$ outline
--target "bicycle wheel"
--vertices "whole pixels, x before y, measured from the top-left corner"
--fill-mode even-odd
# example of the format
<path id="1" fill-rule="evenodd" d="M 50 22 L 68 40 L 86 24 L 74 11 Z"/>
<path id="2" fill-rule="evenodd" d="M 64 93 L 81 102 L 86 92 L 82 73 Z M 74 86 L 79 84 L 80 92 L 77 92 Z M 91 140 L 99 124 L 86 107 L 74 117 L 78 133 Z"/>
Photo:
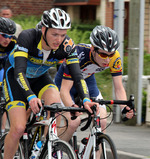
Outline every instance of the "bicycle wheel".
<path id="1" fill-rule="evenodd" d="M 22 146 L 23 145 L 19 144 L 18 150 L 17 150 L 15 155 L 13 159 L 24 159 L 23 151 Z M 5 134 L 5 136 L 4 134 L 0 140 L 0 159 L 3 159 L 4 157 L 4 141 L 7 134 Z"/>
<path id="2" fill-rule="evenodd" d="M 61 159 L 76 159 L 76 155 L 74 151 L 70 145 L 66 142 L 62 140 L 58 139 L 59 140 L 55 140 L 53 143 L 53 158 L 51 159 L 56 159 L 57 157 L 57 152 L 60 151 L 61 153 Z M 40 159 L 48 159 L 48 152 L 47 145 L 45 148 L 44 146 L 43 153 L 44 151 L 43 155 L 40 156 Z"/>
<path id="3" fill-rule="evenodd" d="M 96 153 L 102 154 L 99 156 L 101 156 L 100 159 L 115 159 L 119 158 L 117 156 L 117 152 L 114 144 L 112 140 L 108 135 L 104 134 L 100 134 L 97 138 L 97 146 L 98 144 L 97 148 L 99 152 Z"/>

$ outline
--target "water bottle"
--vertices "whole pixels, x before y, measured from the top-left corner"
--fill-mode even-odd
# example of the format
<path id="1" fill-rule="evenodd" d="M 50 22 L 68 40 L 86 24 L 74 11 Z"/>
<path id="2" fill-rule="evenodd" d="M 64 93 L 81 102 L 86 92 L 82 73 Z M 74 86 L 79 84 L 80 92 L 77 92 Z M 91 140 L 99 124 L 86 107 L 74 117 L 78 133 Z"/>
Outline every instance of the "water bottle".
<path id="1" fill-rule="evenodd" d="M 84 152 L 86 145 L 88 141 L 88 138 L 83 138 L 81 141 L 79 148 L 79 153 L 78 154 L 79 158 L 81 158 Z"/>
<path id="2" fill-rule="evenodd" d="M 42 146 L 42 141 L 38 141 L 36 145 L 35 146 L 34 150 L 32 152 L 31 159 L 36 159 L 40 150 Z"/>

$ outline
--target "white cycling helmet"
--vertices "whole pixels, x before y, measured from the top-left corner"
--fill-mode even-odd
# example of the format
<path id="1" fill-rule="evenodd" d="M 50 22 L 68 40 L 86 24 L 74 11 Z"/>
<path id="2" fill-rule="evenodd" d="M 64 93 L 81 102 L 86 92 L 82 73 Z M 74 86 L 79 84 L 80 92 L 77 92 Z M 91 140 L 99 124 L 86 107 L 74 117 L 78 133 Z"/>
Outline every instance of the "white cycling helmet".
<path id="1" fill-rule="evenodd" d="M 90 36 L 90 40 L 92 45 L 97 48 L 108 52 L 113 52 L 117 50 L 120 44 L 119 41 L 118 37 L 116 32 L 110 28 L 105 26 L 96 26 L 93 30 Z"/>
<path id="2" fill-rule="evenodd" d="M 71 21 L 69 15 L 70 14 L 67 14 L 64 10 L 57 8 L 53 8 L 48 11 L 45 11 L 44 10 L 43 15 L 41 19 L 42 25 L 43 25 L 48 28 L 64 29 L 70 29 L 71 27 Z"/>

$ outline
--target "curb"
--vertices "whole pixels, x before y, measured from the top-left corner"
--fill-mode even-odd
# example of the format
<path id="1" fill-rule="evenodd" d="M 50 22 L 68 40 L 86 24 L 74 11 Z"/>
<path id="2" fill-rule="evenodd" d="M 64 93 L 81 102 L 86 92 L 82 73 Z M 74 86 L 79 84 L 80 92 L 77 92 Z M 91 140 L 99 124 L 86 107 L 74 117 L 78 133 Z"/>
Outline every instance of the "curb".
<path id="1" fill-rule="evenodd" d="M 121 151 L 117 151 L 118 157 L 120 159 L 150 159 L 150 157 L 148 157 L 140 155 L 130 153 Z"/>

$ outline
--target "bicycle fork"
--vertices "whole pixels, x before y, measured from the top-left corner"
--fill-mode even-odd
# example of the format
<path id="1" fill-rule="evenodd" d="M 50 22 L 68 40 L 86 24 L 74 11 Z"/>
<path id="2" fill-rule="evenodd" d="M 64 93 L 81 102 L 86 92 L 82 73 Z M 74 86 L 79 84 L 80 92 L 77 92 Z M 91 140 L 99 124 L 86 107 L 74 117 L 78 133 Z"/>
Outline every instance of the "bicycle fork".
<path id="1" fill-rule="evenodd" d="M 48 148 L 48 159 L 52 159 L 52 155 L 54 155 L 55 148 L 55 146 L 56 146 L 58 145 L 54 145 L 56 140 L 58 139 L 57 133 L 56 120 L 57 119 L 52 120 L 54 119 L 50 119 L 49 126 L 49 132 L 47 133 L 49 133 Z M 61 152 L 59 151 L 57 151 L 55 152 L 57 156 L 57 159 L 61 159 Z M 52 118 L 52 113 L 51 116 Z"/>
<path id="2" fill-rule="evenodd" d="M 96 159 L 96 152 L 99 150 L 98 137 L 101 132 L 100 117 L 98 116 L 97 115 L 94 119 L 94 123 L 93 127 L 91 131 L 91 133 L 88 140 L 87 144 L 85 145 L 84 152 L 80 155 L 79 153 L 78 158 L 81 159 L 86 159 L 92 156 L 94 158 L 92 159 Z"/>

